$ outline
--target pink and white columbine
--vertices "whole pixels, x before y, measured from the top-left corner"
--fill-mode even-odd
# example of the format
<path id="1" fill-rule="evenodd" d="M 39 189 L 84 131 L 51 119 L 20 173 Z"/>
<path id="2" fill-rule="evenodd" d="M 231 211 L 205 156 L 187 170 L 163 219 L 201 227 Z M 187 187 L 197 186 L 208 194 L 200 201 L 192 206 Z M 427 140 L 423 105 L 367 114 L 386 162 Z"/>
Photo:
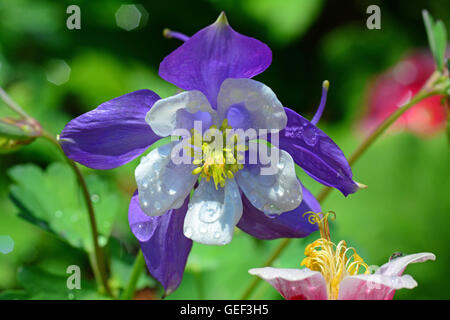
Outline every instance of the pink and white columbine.
<path id="1" fill-rule="evenodd" d="M 411 263 L 423 262 L 429 260 L 435 260 L 435 255 L 431 253 L 420 253 L 397 257 L 392 259 L 371 274 L 368 266 L 356 252 L 354 248 L 348 247 L 343 239 L 336 246 L 330 239 L 328 225 L 328 213 L 322 217 L 314 213 L 313 221 L 318 224 L 322 237 L 308 245 L 305 250 L 306 257 L 301 264 L 307 267 L 300 269 L 288 269 L 268 267 L 248 270 L 250 274 L 258 276 L 271 284 L 286 300 L 391 300 L 398 289 L 406 288 L 411 289 L 417 286 L 417 282 L 409 275 L 402 275 L 407 265 Z"/>

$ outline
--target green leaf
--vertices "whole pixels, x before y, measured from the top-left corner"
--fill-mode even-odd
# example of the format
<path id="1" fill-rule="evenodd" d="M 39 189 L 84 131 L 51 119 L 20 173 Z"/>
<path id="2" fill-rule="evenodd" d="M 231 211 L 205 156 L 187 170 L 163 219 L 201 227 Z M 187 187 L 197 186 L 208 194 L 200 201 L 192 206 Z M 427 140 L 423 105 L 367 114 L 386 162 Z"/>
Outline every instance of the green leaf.
<path id="1" fill-rule="evenodd" d="M 430 48 L 433 55 L 434 57 L 434 53 L 436 48 L 435 40 L 433 32 L 434 20 L 429 14 L 427 10 L 423 10 L 422 13 L 423 18 L 428 39 Z"/>
<path id="2" fill-rule="evenodd" d="M 10 196 L 19 209 L 19 216 L 40 227 L 60 237 L 74 247 L 81 248 L 89 252 L 93 252 L 93 247 L 91 235 L 91 228 L 85 203 L 75 175 L 68 165 L 61 163 L 52 163 L 45 171 L 33 164 L 15 166 L 8 170 L 8 174 L 14 183 L 10 188 Z M 90 174 L 86 179 L 96 213 L 96 218 L 99 235 L 99 242 L 101 246 L 106 245 L 118 206 L 118 196 L 111 192 L 109 186 L 96 175 Z"/>
<path id="3" fill-rule="evenodd" d="M 135 256 L 132 255 L 125 250 L 116 239 L 112 238 L 108 247 L 110 254 L 110 260 L 111 274 L 110 281 L 113 287 L 120 288 L 124 288 L 127 286 L 133 267 L 135 259 Z M 138 281 L 136 286 L 136 290 L 140 290 L 146 287 L 156 287 L 156 281 L 151 278 L 147 273 L 143 271 Z"/>
<path id="4" fill-rule="evenodd" d="M 422 13 L 430 48 L 431 51 L 438 69 L 438 70 L 442 71 L 444 68 L 446 47 L 447 45 L 447 34 L 445 24 L 440 20 L 435 22 L 431 15 L 425 10 L 423 10 Z"/>
<path id="5" fill-rule="evenodd" d="M 445 24 L 440 20 L 438 21 L 437 21 L 433 28 L 435 38 L 436 52 L 436 57 L 435 57 L 437 65 L 439 70 L 443 70 L 445 66 L 445 57 L 447 42 L 447 34 Z"/>
<path id="6" fill-rule="evenodd" d="M 28 299 L 37 300 L 79 300 L 102 299 L 106 299 L 108 298 L 97 293 L 95 283 L 83 278 L 83 273 L 81 273 L 80 289 L 69 289 L 67 286 L 67 280 L 69 275 L 65 276 L 52 274 L 36 267 L 23 267 L 18 270 L 18 282 L 25 290 Z"/>

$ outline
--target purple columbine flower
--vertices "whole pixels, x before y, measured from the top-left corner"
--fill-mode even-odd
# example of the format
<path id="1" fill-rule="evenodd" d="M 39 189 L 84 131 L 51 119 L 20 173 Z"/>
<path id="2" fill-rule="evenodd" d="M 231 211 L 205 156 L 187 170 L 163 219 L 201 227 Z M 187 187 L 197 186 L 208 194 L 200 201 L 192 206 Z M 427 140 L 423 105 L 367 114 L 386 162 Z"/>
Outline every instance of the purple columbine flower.
<path id="1" fill-rule="evenodd" d="M 138 189 L 132 197 L 129 209 L 129 220 L 132 231 L 139 241 L 150 273 L 163 285 L 167 295 L 177 288 L 180 283 L 193 240 L 208 244 L 224 244 L 230 242 L 235 225 L 258 239 L 275 239 L 283 237 L 304 237 L 318 229 L 301 215 L 308 211 L 321 212 L 320 205 L 310 192 L 300 184 L 295 174 L 294 162 L 319 182 L 338 189 L 345 195 L 355 192 L 359 185 L 352 180 L 352 171 L 339 147 L 316 126 L 325 106 L 327 84 L 323 88 L 323 96 L 317 113 L 311 122 L 290 109 L 284 108 L 270 88 L 250 78 L 264 71 L 271 63 L 272 55 L 268 46 L 258 40 L 239 34 L 230 27 L 223 12 L 215 23 L 199 31 L 190 38 L 177 32 L 166 31 L 166 35 L 183 40 L 184 44 L 167 56 L 160 65 L 159 76 L 186 91 L 163 100 L 151 90 L 139 90 L 111 100 L 69 122 L 61 133 L 60 142 L 66 154 L 73 160 L 94 169 L 111 169 L 122 165 L 141 155 L 148 147 L 162 137 L 171 135 L 176 129 L 192 129 L 195 121 L 201 121 L 204 129 L 213 126 L 240 128 L 268 129 L 279 132 L 279 145 L 271 147 L 281 155 L 277 173 L 264 176 L 257 174 L 262 164 L 229 165 L 224 168 L 208 166 L 208 161 L 204 159 L 192 164 L 174 164 L 170 156 L 177 143 L 173 142 L 157 148 L 144 157 L 136 170 Z M 191 200 L 188 194 L 195 188 Z M 205 178 L 198 181 L 198 175 Z"/>

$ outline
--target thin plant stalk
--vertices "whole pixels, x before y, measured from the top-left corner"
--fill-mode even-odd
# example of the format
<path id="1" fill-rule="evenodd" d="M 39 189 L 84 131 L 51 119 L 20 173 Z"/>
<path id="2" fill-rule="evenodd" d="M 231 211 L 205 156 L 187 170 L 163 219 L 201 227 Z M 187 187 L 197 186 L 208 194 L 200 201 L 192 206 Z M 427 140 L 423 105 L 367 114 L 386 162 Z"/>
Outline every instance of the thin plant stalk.
<path id="1" fill-rule="evenodd" d="M 141 250 L 139 250 L 135 261 L 133 267 L 127 286 L 120 297 L 121 300 L 131 300 L 134 296 L 135 291 L 137 283 L 140 277 L 145 266 L 145 261 L 144 256 Z"/>
<path id="2" fill-rule="evenodd" d="M 59 143 L 54 136 L 49 133 L 44 129 L 42 129 L 41 137 L 45 139 L 56 146 L 74 172 L 81 188 L 83 197 L 88 211 L 89 220 L 91 227 L 91 231 L 94 249 L 95 263 L 91 263 L 94 270 L 94 274 L 100 277 L 100 281 L 102 288 L 108 296 L 113 296 L 108 283 L 105 260 L 100 246 L 98 242 L 99 235 L 95 217 L 95 212 L 89 191 L 85 180 L 80 170 L 75 162 L 74 162 L 66 156 Z M 24 118 L 36 121 L 36 120 L 27 114 L 18 104 L 14 102 L 6 92 L 0 86 L 0 97 L 10 109 Z"/>

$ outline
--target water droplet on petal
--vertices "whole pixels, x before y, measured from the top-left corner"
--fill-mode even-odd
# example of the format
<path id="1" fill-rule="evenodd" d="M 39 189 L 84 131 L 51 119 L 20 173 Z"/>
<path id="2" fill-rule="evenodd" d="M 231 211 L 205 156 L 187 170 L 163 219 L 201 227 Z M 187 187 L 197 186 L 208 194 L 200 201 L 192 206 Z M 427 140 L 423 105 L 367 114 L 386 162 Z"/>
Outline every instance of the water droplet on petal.
<path id="1" fill-rule="evenodd" d="M 282 197 L 284 196 L 284 190 L 281 188 L 279 188 L 276 193 L 277 193 L 277 196 Z"/>
<path id="2" fill-rule="evenodd" d="M 315 128 L 311 127 L 311 128 L 306 129 L 303 134 L 303 136 L 304 142 L 310 146 L 314 146 L 317 142 L 317 134 Z"/>
<path id="3" fill-rule="evenodd" d="M 219 204 L 215 202 L 207 202 L 202 208 L 199 215 L 199 219 L 203 222 L 208 223 L 212 223 L 218 220 L 220 217 L 222 213 L 219 207 Z"/>
<path id="4" fill-rule="evenodd" d="M 185 227 L 184 230 L 184 235 L 188 238 L 190 238 L 192 236 L 193 232 L 191 228 L 189 227 Z"/>
<path id="5" fill-rule="evenodd" d="M 260 185 L 267 187 L 269 187 L 273 186 L 276 182 L 276 180 L 277 180 L 275 175 L 261 175 L 258 181 Z"/>
<path id="6" fill-rule="evenodd" d="M 132 224 L 131 227 L 132 232 L 139 241 L 143 241 L 143 242 L 148 240 L 150 235 L 151 227 L 150 223 L 134 223 L 136 224 Z"/>

